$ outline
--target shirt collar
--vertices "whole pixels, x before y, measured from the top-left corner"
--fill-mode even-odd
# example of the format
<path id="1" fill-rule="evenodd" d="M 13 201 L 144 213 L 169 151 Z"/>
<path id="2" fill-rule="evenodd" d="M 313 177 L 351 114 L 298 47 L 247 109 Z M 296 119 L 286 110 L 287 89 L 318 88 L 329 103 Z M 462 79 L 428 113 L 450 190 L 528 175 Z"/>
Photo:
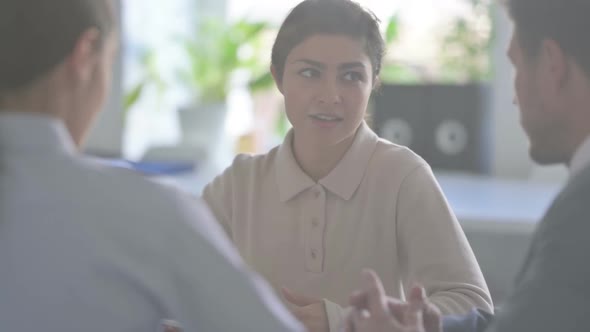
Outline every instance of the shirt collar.
<path id="1" fill-rule="evenodd" d="M 574 176 L 583 170 L 590 165 L 590 135 L 577 149 L 570 163 L 570 176 Z"/>
<path id="2" fill-rule="evenodd" d="M 5 151 L 24 151 L 29 150 L 37 153 L 54 152 L 60 152 L 70 154 L 74 154 L 76 151 L 75 145 L 63 122 L 56 118 L 47 115 L 31 113 L 17 112 L 3 112 L 0 112 L 0 150 Z"/>
<path id="3" fill-rule="evenodd" d="M 342 159 L 332 171 L 325 177 L 319 180 L 319 184 L 334 194 L 345 200 L 350 200 L 362 181 L 371 158 L 377 145 L 378 139 L 377 135 L 363 122 L 356 133 L 355 138 L 351 146 Z M 296 161 L 292 148 L 293 131 L 291 130 L 278 150 L 277 161 L 277 180 L 279 188 L 280 201 L 284 202 L 288 201 L 300 193 L 316 185 L 316 183 L 306 174 L 305 174 Z"/>
<path id="4" fill-rule="evenodd" d="M 286 202 L 290 200 L 300 193 L 309 188 L 314 186 L 315 182 L 301 169 L 296 160 L 292 151 L 293 129 L 291 129 L 287 134 L 282 144 L 279 146 L 276 163 L 277 169 L 276 168 L 277 181 L 279 189 L 279 194 L 281 202 Z"/>

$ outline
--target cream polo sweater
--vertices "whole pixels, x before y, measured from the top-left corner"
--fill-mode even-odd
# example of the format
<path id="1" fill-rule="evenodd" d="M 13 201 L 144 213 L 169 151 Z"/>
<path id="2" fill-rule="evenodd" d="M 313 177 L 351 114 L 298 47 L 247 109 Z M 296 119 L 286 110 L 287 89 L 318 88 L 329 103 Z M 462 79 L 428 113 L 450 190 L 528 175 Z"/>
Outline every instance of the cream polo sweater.
<path id="1" fill-rule="evenodd" d="M 460 314 L 476 307 L 492 312 L 492 301 L 486 284 L 471 248 L 461 228 L 426 162 L 409 150 L 380 139 L 364 123 L 359 129 L 352 145 L 338 165 L 327 176 L 316 183 L 300 169 L 291 150 L 292 132 L 288 135 L 283 144 L 262 156 L 238 156 L 230 167 L 205 188 L 203 197 L 238 249 L 245 261 L 261 274 L 278 290 L 283 287 L 305 294 L 325 299 L 331 331 L 335 331 L 344 315 L 349 295 L 360 286 L 362 268 L 375 269 L 383 280 L 388 294 L 403 299 L 405 291 L 415 283 L 423 284 L 429 297 L 444 314 Z"/>

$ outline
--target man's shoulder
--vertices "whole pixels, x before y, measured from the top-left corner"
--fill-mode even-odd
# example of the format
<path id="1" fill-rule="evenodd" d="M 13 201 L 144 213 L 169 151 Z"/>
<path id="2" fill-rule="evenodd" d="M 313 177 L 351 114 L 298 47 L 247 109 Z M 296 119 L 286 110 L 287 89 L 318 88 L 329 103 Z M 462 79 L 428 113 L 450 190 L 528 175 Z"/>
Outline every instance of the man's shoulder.
<path id="1" fill-rule="evenodd" d="M 550 218 L 556 214 L 572 212 L 579 212 L 586 211 L 590 212 L 590 205 L 588 200 L 590 197 L 590 167 L 588 167 L 571 178 L 556 198 L 547 213 L 545 219 Z"/>
<path id="2" fill-rule="evenodd" d="M 78 183 L 80 192 L 87 192 L 89 196 L 80 198 L 87 201 L 91 199 L 99 201 L 105 215 L 130 219 L 141 219 L 143 223 L 148 223 L 152 220 L 169 224 L 172 219 L 183 219 L 197 217 L 200 212 L 190 213 L 182 213 L 185 209 L 202 210 L 200 199 L 191 196 L 171 186 L 161 184 L 137 172 L 127 169 L 112 167 L 85 161 L 76 164 L 77 174 L 72 180 L 77 179 L 84 183 Z"/>
<path id="3" fill-rule="evenodd" d="M 590 243 L 585 239 L 590 230 L 590 221 L 587 219 L 590 214 L 590 167 L 572 177 L 549 208 L 539 225 L 535 235 L 533 245 L 536 250 L 547 251 L 552 251 L 556 250 L 565 251 L 576 251 L 582 249 L 582 247 L 590 249 Z"/>

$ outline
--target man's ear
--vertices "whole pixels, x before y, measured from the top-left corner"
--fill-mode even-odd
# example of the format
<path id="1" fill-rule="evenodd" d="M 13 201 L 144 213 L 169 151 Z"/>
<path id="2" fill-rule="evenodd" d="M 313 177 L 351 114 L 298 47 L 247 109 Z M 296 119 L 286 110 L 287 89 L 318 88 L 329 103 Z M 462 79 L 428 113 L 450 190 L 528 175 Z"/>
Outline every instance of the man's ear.
<path id="1" fill-rule="evenodd" d="M 559 44 L 554 40 L 549 39 L 543 41 L 541 45 L 541 57 L 545 71 L 552 83 L 552 89 L 559 90 L 567 83 L 568 75 L 568 58 Z"/>
<path id="2" fill-rule="evenodd" d="M 282 77 L 280 76 L 281 74 L 279 73 L 274 65 L 271 65 L 270 70 L 276 85 L 279 91 L 283 94 L 282 83 Z"/>
<path id="3" fill-rule="evenodd" d="M 99 30 L 95 28 L 90 28 L 83 33 L 79 38 L 67 61 L 68 66 L 70 67 L 77 80 L 81 82 L 89 81 L 92 77 L 97 63 L 99 59 L 98 55 L 102 38 Z"/>

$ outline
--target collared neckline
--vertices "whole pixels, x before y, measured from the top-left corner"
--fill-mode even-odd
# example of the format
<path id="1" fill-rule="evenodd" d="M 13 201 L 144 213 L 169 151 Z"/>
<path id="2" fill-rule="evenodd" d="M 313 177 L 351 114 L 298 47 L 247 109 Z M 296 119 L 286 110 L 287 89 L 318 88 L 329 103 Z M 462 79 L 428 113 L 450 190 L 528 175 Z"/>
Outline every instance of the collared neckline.
<path id="1" fill-rule="evenodd" d="M 2 150 L 13 151 L 22 151 L 31 150 L 37 153 L 52 152 L 60 152 L 70 154 L 74 154 L 77 150 L 73 141 L 63 122 L 57 118 L 48 115 L 32 113 L 18 112 L 3 112 L 0 112 L 0 146 Z"/>
<path id="2" fill-rule="evenodd" d="M 355 135 L 354 141 L 339 163 L 328 175 L 321 179 L 317 183 L 302 170 L 296 160 L 292 150 L 293 130 L 291 129 L 278 150 L 276 165 L 277 165 L 277 179 L 279 190 L 280 199 L 283 203 L 289 201 L 302 192 L 317 185 L 318 183 L 334 194 L 345 200 L 350 200 L 360 185 L 365 174 L 372 156 L 377 145 L 378 139 L 377 135 L 363 122 Z"/>
<path id="3" fill-rule="evenodd" d="M 590 136 L 588 136 L 577 149 L 573 156 L 569 166 L 570 170 L 570 177 L 572 177 L 584 170 L 586 167 L 590 166 Z"/>

